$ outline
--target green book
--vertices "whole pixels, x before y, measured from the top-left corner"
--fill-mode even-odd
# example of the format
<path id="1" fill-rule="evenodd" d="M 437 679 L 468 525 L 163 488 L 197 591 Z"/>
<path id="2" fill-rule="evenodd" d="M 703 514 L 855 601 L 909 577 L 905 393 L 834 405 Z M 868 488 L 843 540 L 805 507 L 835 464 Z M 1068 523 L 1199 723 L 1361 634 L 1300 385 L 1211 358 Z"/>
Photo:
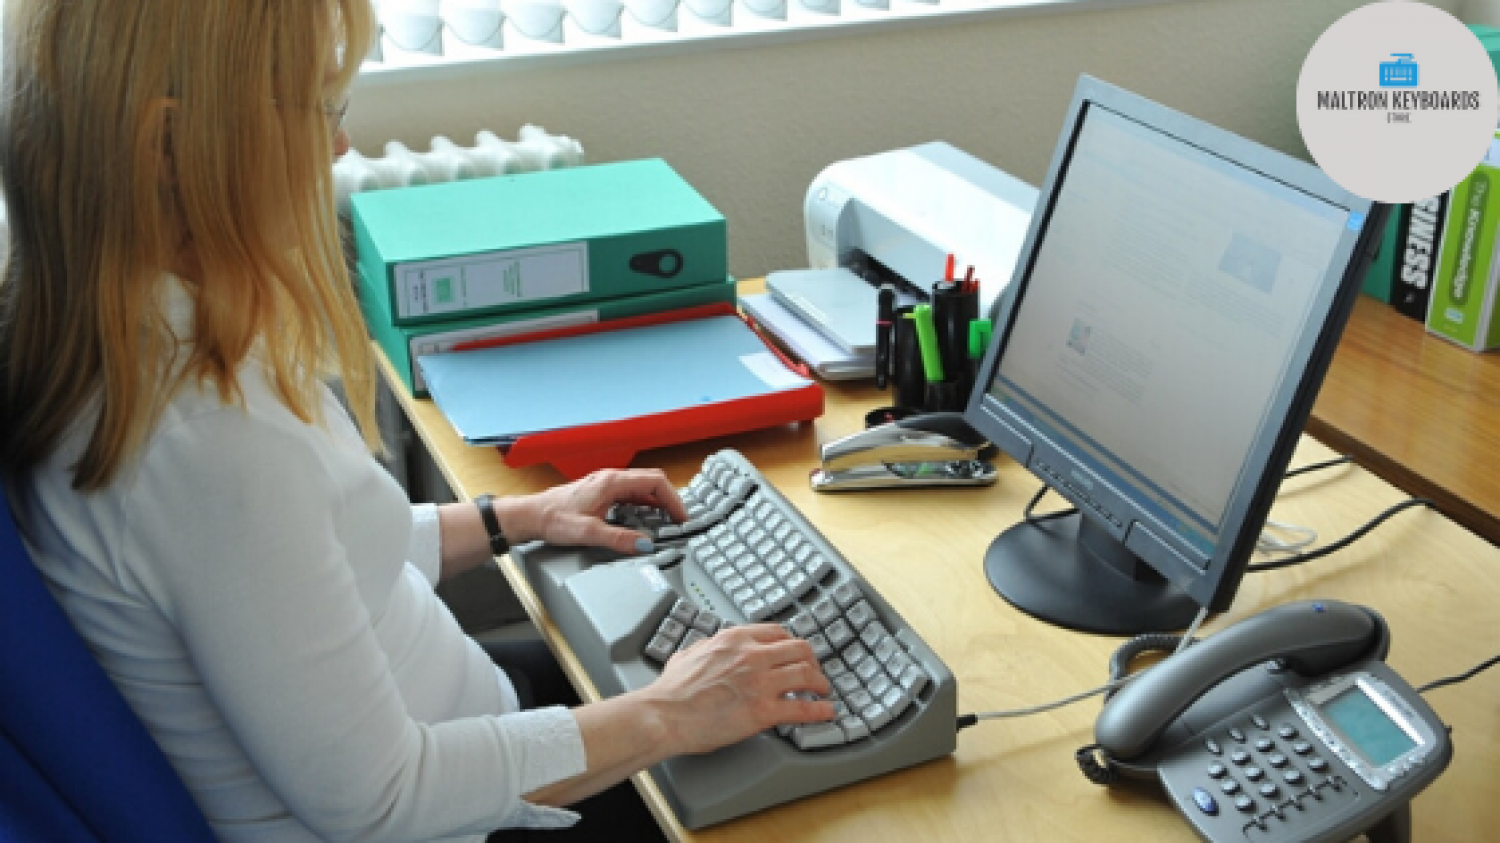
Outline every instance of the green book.
<path id="1" fill-rule="evenodd" d="M 406 325 L 607 299 L 699 285 L 728 275 L 726 223 L 723 216 L 662 160 L 650 159 L 558 169 L 354 194 L 351 198 L 352 224 L 360 272 L 383 289 L 393 324 Z"/>
<path id="2" fill-rule="evenodd" d="M 1472 350 L 1481 351 L 1500 346 L 1500 322 L 1495 319 L 1497 289 L 1500 285 L 1500 262 L 1496 255 L 1497 226 L 1500 222 L 1500 161 L 1486 157 L 1471 174 L 1457 184 L 1451 192 L 1439 255 L 1438 269 L 1425 322 L 1429 331 Z"/>
<path id="3" fill-rule="evenodd" d="M 361 280 L 359 287 L 360 301 L 370 333 L 385 353 L 411 393 L 418 398 L 429 397 L 416 358 L 425 354 L 450 351 L 457 345 L 519 334 L 637 316 L 710 304 L 736 302 L 736 284 L 733 278 L 726 277 L 714 282 L 649 293 L 503 313 L 409 326 L 394 325 L 378 288 Z"/>

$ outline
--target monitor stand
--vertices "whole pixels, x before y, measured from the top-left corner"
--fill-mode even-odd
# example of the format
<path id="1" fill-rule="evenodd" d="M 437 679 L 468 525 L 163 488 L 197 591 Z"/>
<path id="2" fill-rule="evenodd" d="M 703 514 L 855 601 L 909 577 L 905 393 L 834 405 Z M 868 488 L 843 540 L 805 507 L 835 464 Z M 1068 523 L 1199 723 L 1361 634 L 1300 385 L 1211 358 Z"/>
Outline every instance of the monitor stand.
<path id="1" fill-rule="evenodd" d="M 1201 608 L 1193 599 L 1167 581 L 1095 523 L 1077 514 L 1039 523 L 1020 522 L 1000 534 L 986 551 L 985 572 L 992 586 L 1009 603 L 1035 617 L 1071 629 L 1093 633 L 1120 635 L 1185 630 Z"/>

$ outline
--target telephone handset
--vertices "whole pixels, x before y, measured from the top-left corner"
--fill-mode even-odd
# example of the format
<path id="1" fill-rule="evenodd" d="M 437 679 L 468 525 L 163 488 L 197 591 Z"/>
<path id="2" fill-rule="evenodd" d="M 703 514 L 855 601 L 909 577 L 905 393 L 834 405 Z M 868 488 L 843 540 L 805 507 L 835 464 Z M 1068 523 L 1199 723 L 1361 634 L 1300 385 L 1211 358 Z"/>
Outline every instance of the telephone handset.
<path id="1" fill-rule="evenodd" d="M 1111 698 L 1095 724 L 1096 743 L 1113 770 L 1129 778 L 1157 779 L 1203 840 L 1343 841 L 1364 832 L 1373 840 L 1409 840 L 1409 801 L 1445 769 L 1453 753 L 1446 728 L 1413 688 L 1383 663 L 1389 648 L 1389 630 L 1382 618 L 1369 609 L 1335 601 L 1310 601 L 1279 606 L 1241 622 L 1178 653 L 1125 685 Z"/>

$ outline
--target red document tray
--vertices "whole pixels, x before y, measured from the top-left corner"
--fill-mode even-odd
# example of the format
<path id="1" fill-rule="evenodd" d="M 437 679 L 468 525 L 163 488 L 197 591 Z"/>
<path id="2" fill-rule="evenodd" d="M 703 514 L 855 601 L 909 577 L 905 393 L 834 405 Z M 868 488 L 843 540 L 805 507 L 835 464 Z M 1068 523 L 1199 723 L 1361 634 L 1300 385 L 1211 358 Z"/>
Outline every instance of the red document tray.
<path id="1" fill-rule="evenodd" d="M 601 468 L 626 468 L 640 451 L 818 418 L 824 410 L 823 388 L 813 382 L 803 386 L 754 397 L 693 406 L 673 411 L 525 435 L 500 450 L 505 463 L 513 468 L 549 463 L 568 479 L 576 479 Z M 659 313 L 504 337 L 455 346 L 454 351 L 493 347 L 723 315 L 739 315 L 733 304 L 717 303 Z M 788 369 L 806 377 L 806 368 L 792 362 L 762 337 L 762 341 Z"/>

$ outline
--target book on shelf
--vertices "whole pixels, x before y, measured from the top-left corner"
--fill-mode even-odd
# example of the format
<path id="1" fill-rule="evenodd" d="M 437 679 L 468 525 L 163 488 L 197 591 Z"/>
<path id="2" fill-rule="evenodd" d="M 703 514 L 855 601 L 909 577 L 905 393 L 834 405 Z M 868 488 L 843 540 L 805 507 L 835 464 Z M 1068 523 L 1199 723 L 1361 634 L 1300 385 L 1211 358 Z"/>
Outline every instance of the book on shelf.
<path id="1" fill-rule="evenodd" d="M 1496 131 L 1496 144 L 1474 170 L 1452 189 L 1437 262 L 1438 268 L 1432 289 L 1426 320 L 1427 330 L 1472 350 L 1479 351 L 1500 347 L 1500 320 L 1495 319 L 1497 290 L 1500 286 L 1500 257 L 1497 253 L 1497 227 L 1500 223 L 1500 131 Z"/>

